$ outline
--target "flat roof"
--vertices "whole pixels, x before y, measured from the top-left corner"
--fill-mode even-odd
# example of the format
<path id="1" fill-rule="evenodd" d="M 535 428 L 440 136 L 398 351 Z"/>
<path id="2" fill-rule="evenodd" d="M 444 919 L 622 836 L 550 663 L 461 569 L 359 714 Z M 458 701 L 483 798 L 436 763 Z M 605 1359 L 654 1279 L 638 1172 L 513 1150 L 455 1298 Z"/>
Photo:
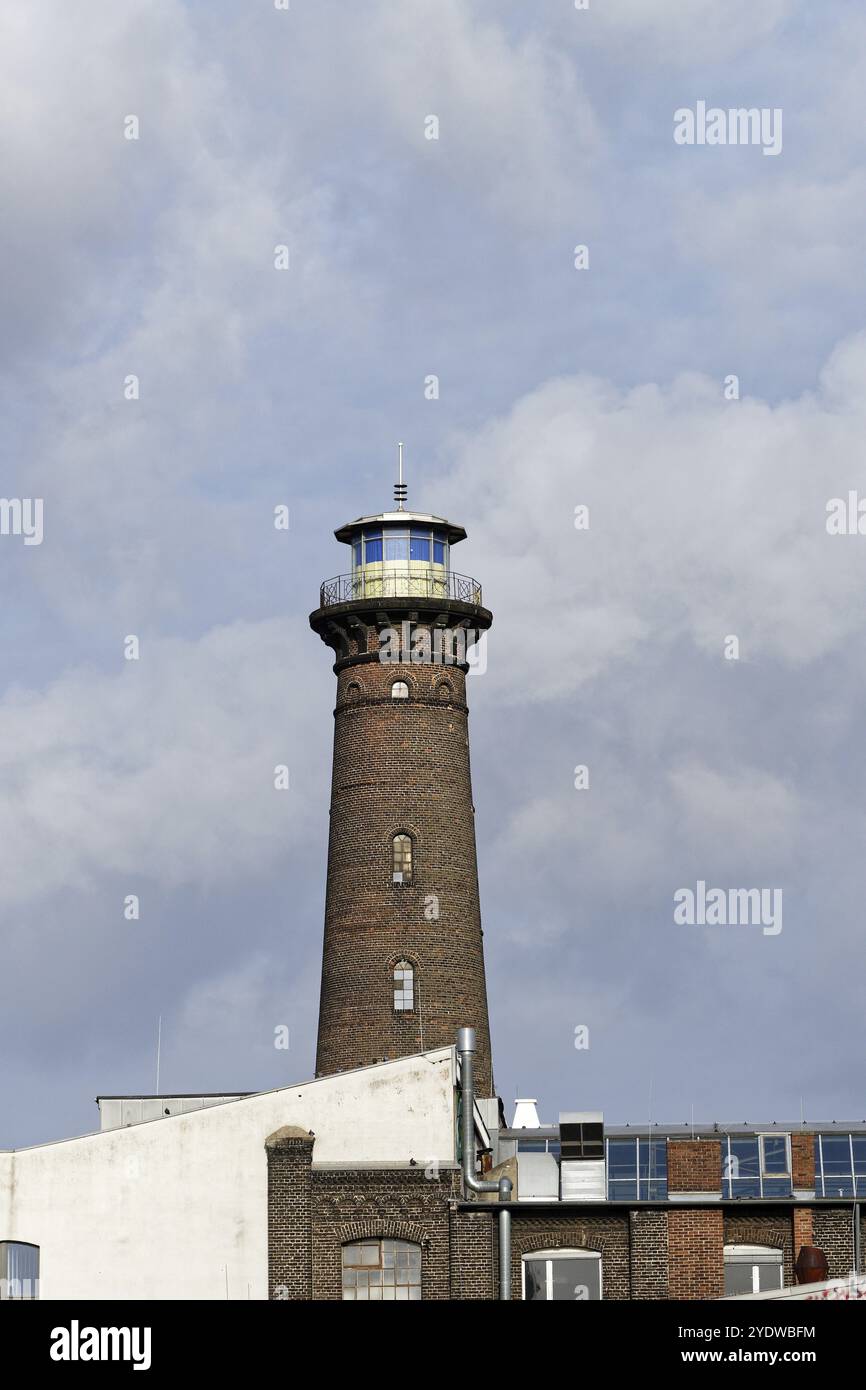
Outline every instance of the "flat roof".
<path id="1" fill-rule="evenodd" d="M 817 1120 L 792 1123 L 781 1122 L 725 1123 L 671 1125 L 660 1122 L 619 1125 L 605 1125 L 605 1136 L 610 1137 L 645 1137 L 650 1134 L 659 1138 L 668 1137 L 680 1139 L 709 1139 L 732 1135 L 745 1136 L 772 1133 L 824 1133 L 835 1130 L 842 1132 L 866 1132 L 866 1120 L 854 1121 L 850 1120 L 836 1121 Z M 542 1139 L 559 1138 L 559 1124 L 527 1128 L 505 1128 L 500 1131 L 501 1137 L 508 1139 L 535 1137 Z"/>

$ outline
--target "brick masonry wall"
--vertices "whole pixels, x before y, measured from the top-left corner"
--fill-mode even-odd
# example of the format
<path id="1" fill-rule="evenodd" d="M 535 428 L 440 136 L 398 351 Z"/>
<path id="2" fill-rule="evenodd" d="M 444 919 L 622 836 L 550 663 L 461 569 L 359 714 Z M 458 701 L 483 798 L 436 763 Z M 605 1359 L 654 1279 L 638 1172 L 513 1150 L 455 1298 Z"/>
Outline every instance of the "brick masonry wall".
<path id="1" fill-rule="evenodd" d="M 668 1213 L 669 1283 L 671 1299 L 715 1299 L 724 1296 L 724 1220 L 721 1208 L 672 1207 Z"/>
<path id="2" fill-rule="evenodd" d="M 315 1137 L 295 1127 L 285 1127 L 269 1137 L 265 1144 L 267 1163 L 268 1290 L 270 1299 L 309 1300 L 312 1295 L 312 1264 L 311 1231 L 312 1195 L 311 1164 Z"/>
<path id="3" fill-rule="evenodd" d="M 794 1190 L 815 1190 L 815 1158 L 814 1154 L 815 1138 L 814 1134 L 797 1132 L 791 1135 L 792 1167 L 792 1178 Z"/>
<path id="4" fill-rule="evenodd" d="M 600 1253 L 602 1257 L 602 1294 L 604 1300 L 627 1300 L 630 1296 L 629 1220 L 626 1211 L 604 1215 L 597 1214 L 552 1216 L 546 1215 L 533 1217 L 515 1213 L 512 1222 L 512 1299 L 522 1299 L 522 1276 L 521 1263 L 523 1255 L 543 1249 L 578 1248 Z"/>
<path id="5" fill-rule="evenodd" d="M 496 1296 L 496 1280 L 494 1274 L 498 1259 L 495 1210 L 476 1213 L 455 1210 L 450 1213 L 451 1229 L 451 1298 L 458 1300 L 493 1300 Z"/>
<path id="6" fill-rule="evenodd" d="M 338 675 L 323 959 L 316 1074 L 325 1074 L 452 1043 L 459 1025 L 473 1026 L 477 1033 L 476 1080 L 479 1096 L 491 1095 L 492 1085 L 488 1015 L 480 915 L 464 672 L 455 667 L 373 662 L 343 668 Z M 393 1011 L 393 965 L 402 957 L 415 967 L 415 1009 L 404 1013 Z M 402 832 L 413 836 L 414 870 L 412 885 L 392 884 L 392 836 Z M 389 693 L 394 680 L 407 682 L 410 698 L 394 701 Z"/>
<path id="7" fill-rule="evenodd" d="M 313 1252 L 312 1298 L 319 1300 L 340 1300 L 342 1296 L 342 1246 L 350 1242 L 375 1237 L 409 1240 L 422 1246 L 422 1299 L 449 1299 L 451 1273 L 450 1202 L 458 1193 L 459 1176 L 455 1170 L 443 1170 L 437 1179 L 426 1178 L 424 1168 L 372 1170 L 337 1169 L 313 1170 L 312 1246 Z"/>
<path id="8" fill-rule="evenodd" d="M 783 1211 L 761 1212 L 750 1209 L 739 1213 L 726 1213 L 724 1221 L 724 1244 L 757 1245 L 783 1251 L 783 1277 L 785 1286 L 794 1284 L 793 1261 L 794 1224 L 790 1207 Z"/>
<path id="9" fill-rule="evenodd" d="M 637 1209 L 629 1212 L 630 1242 L 630 1297 L 634 1300 L 656 1300 L 669 1298 L 668 1210 L 659 1209 Z"/>
<path id="10" fill-rule="evenodd" d="M 717 1140 L 667 1140 L 668 1193 L 707 1192 L 721 1192 L 721 1142 Z"/>
<path id="11" fill-rule="evenodd" d="M 813 1213 L 813 1226 L 816 1244 L 827 1256 L 830 1278 L 838 1278 L 847 1276 L 853 1268 L 853 1245 L 852 1206 L 840 1208 L 816 1207 Z"/>

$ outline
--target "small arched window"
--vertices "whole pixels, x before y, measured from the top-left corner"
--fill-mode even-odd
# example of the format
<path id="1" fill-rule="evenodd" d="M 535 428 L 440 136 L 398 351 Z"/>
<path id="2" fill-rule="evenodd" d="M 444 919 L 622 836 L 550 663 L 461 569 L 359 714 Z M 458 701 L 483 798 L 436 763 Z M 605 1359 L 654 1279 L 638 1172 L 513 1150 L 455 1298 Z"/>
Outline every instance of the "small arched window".
<path id="1" fill-rule="evenodd" d="M 413 875 L 413 846 L 412 839 L 408 834 L 401 833 L 394 836 L 392 843 L 392 879 L 395 884 L 411 884 Z"/>
<path id="2" fill-rule="evenodd" d="M 452 697 L 452 686 L 446 681 L 442 681 L 437 685 L 436 690 L 437 698 L 443 701 L 450 701 Z"/>
<path id="3" fill-rule="evenodd" d="M 394 1012 L 414 1011 L 414 969 L 410 962 L 400 959 L 393 968 Z"/>
<path id="4" fill-rule="evenodd" d="M 402 681 L 395 681 L 391 687 L 391 698 L 394 700 L 408 699 L 409 693 L 408 685 Z"/>
<path id="5" fill-rule="evenodd" d="M 356 681 L 351 681 L 346 688 L 346 698 L 350 700 L 359 698 L 361 692 L 361 685 Z"/>
<path id="6" fill-rule="evenodd" d="M 0 1245 L 0 1300 L 33 1300 L 39 1298 L 39 1247 L 33 1244 L 11 1241 L 2 1241 Z"/>

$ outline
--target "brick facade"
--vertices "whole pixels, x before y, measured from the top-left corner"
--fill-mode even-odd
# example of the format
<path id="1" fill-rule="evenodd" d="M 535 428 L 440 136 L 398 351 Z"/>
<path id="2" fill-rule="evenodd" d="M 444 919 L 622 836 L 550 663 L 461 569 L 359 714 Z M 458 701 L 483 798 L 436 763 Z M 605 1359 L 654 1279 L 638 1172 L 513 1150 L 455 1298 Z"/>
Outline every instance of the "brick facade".
<path id="1" fill-rule="evenodd" d="M 828 1263 L 828 1273 L 830 1278 L 846 1277 L 853 1270 L 853 1240 L 852 1205 L 845 1208 L 833 1208 L 823 1207 L 815 1208 L 813 1215 L 814 1243 L 825 1252 Z"/>
<path id="2" fill-rule="evenodd" d="M 630 1238 L 630 1298 L 638 1300 L 668 1299 L 669 1295 L 669 1252 L 668 1211 L 663 1209 L 638 1209 L 629 1212 Z"/>
<path id="3" fill-rule="evenodd" d="M 314 1136 L 300 1129 L 284 1128 L 267 1139 L 269 1291 L 272 1299 L 340 1301 L 342 1294 L 342 1249 L 345 1244 L 375 1237 L 408 1240 L 422 1249 L 422 1297 L 426 1300 L 490 1300 L 498 1298 L 498 1225 L 496 1201 L 464 1202 L 460 1170 L 446 1165 L 433 1174 L 419 1166 L 385 1166 L 364 1169 L 314 1164 Z M 600 1253 L 604 1300 L 716 1299 L 724 1296 L 724 1248 L 727 1244 L 764 1246 L 783 1251 L 784 1284 L 794 1284 L 793 1266 L 800 1244 L 815 1244 L 827 1253 L 831 1278 L 849 1274 L 852 1257 L 851 1208 L 792 1203 L 743 1205 L 674 1203 L 667 1206 L 612 1207 L 594 1204 L 512 1209 L 512 1299 L 522 1298 L 522 1258 L 538 1250 L 583 1249 Z"/>
<path id="4" fill-rule="evenodd" d="M 714 1299 L 722 1297 L 724 1290 L 724 1217 L 721 1208 L 681 1207 L 671 1207 L 668 1216 L 669 1293 L 671 1299 Z"/>
<path id="5" fill-rule="evenodd" d="M 725 1212 L 724 1227 L 724 1245 L 755 1245 L 783 1251 L 784 1284 L 789 1285 L 795 1283 L 793 1268 L 794 1258 L 794 1224 L 792 1211 L 788 1208 L 781 1211 L 757 1211 L 751 1208 L 741 1213 Z"/>
<path id="6" fill-rule="evenodd" d="M 791 1135 L 792 1175 L 792 1185 L 796 1191 L 815 1191 L 815 1135 L 811 1133 L 796 1132 Z"/>
<path id="7" fill-rule="evenodd" d="M 694 1192 L 720 1193 L 722 1184 L 721 1145 L 719 1140 L 669 1140 L 667 1146 L 668 1172 L 668 1192 L 676 1194 Z"/>
<path id="8" fill-rule="evenodd" d="M 465 674 L 458 666 L 378 661 L 378 629 L 387 615 L 361 614 L 369 625 L 357 630 L 348 626 L 357 605 L 348 604 L 349 616 L 326 622 L 327 609 L 312 615 L 311 624 L 339 651 L 324 940 L 316 1074 L 326 1074 L 453 1043 L 457 1027 L 471 1024 L 477 1032 L 476 1083 L 479 1096 L 492 1095 L 492 1072 L 477 872 Z M 415 973 L 415 1008 L 396 1013 L 393 1006 L 393 967 L 400 958 L 410 962 Z M 413 837 L 412 884 L 393 884 L 391 845 L 398 832 Z M 491 615 L 463 604 L 450 622 L 489 620 Z M 393 682 L 406 682 L 408 699 L 391 699 Z M 399 629 L 399 612 L 389 619 Z"/>
<path id="9" fill-rule="evenodd" d="M 312 1193 L 311 1164 L 315 1136 L 298 1128 L 286 1126 L 272 1134 L 266 1141 L 268 1205 L 267 1223 L 268 1235 L 268 1285 L 270 1298 L 309 1300 L 312 1296 Z"/>

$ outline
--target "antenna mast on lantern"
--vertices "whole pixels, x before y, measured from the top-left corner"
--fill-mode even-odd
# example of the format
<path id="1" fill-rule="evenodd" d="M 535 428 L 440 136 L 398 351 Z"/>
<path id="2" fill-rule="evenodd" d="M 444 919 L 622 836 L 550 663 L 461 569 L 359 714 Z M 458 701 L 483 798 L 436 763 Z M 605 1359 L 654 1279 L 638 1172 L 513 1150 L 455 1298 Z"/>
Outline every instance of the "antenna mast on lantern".
<path id="1" fill-rule="evenodd" d="M 404 505 L 407 495 L 407 485 L 403 480 L 403 444 L 401 441 L 398 445 L 398 481 L 394 488 L 394 496 L 398 511 L 404 510 Z"/>

